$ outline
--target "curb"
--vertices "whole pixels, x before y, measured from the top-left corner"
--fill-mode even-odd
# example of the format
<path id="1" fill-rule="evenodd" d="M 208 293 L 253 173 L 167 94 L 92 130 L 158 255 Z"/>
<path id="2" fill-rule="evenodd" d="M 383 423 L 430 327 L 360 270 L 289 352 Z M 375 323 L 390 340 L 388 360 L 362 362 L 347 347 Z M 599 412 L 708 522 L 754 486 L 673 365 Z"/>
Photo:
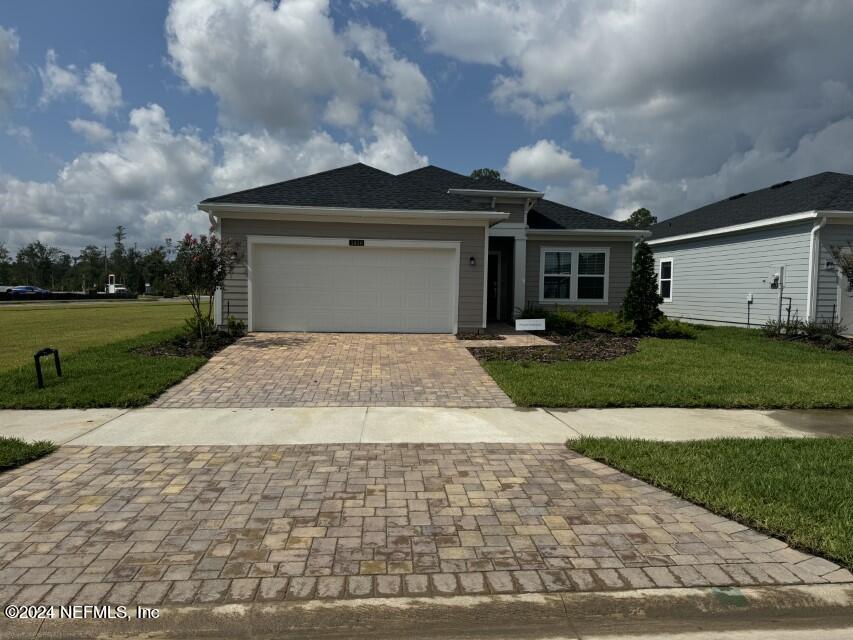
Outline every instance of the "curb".
<path id="1" fill-rule="evenodd" d="M 647 633 L 655 636 L 704 630 L 835 629 L 853 627 L 853 584 L 768 587 L 650 589 L 629 591 L 493 596 L 465 596 L 422 598 L 396 598 L 237 604 L 162 608 L 158 620 L 12 620 L 0 619 L 0 635 L 4 638 L 178 638 L 373 638 L 518 638 L 557 635 L 566 638 Z"/>

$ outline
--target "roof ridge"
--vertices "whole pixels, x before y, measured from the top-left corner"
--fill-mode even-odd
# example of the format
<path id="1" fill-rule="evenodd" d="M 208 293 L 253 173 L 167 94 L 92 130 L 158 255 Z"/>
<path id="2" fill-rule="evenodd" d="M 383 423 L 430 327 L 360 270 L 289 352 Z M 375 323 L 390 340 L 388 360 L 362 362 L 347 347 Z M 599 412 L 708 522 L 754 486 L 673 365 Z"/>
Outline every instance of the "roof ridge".
<path id="1" fill-rule="evenodd" d="M 390 178 L 396 177 L 395 175 L 359 161 L 351 164 L 335 167 L 315 173 L 293 177 L 288 179 L 256 186 L 207 198 L 201 201 L 203 203 L 208 201 L 242 194 L 259 189 L 269 188 L 300 180 L 307 178 L 314 178 L 346 169 L 356 167 L 362 167 L 381 174 Z"/>

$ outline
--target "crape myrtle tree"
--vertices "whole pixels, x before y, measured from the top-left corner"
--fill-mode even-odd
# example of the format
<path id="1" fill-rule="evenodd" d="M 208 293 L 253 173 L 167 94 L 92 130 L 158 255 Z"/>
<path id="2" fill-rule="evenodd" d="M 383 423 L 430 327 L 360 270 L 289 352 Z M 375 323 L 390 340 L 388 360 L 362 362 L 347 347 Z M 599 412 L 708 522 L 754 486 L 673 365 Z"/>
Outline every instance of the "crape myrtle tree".
<path id="1" fill-rule="evenodd" d="M 637 332 L 641 334 L 648 334 L 653 323 L 663 315 L 658 306 L 664 301 L 658 290 L 657 275 L 654 270 L 654 258 L 652 250 L 645 241 L 640 241 L 636 247 L 632 268 L 630 283 L 623 302 L 622 311 L 622 316 L 627 320 L 633 321 Z"/>
<path id="2" fill-rule="evenodd" d="M 194 312 L 194 319 L 189 326 L 195 332 L 202 343 L 206 342 L 215 330 L 213 317 L 213 297 L 217 289 L 221 287 L 239 259 L 238 252 L 232 243 L 222 241 L 214 234 L 195 237 L 188 233 L 177 243 L 175 260 L 172 266 L 171 281 L 178 293 L 187 297 Z"/>

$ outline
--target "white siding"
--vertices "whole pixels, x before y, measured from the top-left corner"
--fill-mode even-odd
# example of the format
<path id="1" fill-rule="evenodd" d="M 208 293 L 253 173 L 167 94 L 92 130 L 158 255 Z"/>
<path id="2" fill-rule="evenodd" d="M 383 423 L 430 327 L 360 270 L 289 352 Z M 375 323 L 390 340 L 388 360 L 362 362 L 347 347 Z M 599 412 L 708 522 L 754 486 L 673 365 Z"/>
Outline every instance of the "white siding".
<path id="1" fill-rule="evenodd" d="M 757 326 L 777 317 L 778 291 L 765 282 L 781 266 L 785 266 L 785 282 L 784 295 L 792 298 L 791 316 L 806 319 L 807 310 L 808 276 L 811 222 L 804 224 L 762 229 L 749 232 L 653 246 L 657 273 L 662 258 L 673 258 L 672 301 L 663 303 L 660 307 L 667 316 L 698 322 L 747 325 L 747 294 L 753 293 L 753 303 L 750 309 L 750 323 Z M 784 309 L 787 305 L 787 299 L 783 305 L 783 318 L 787 315 Z"/>
<path id="2" fill-rule="evenodd" d="M 819 231 L 820 249 L 817 271 L 816 319 L 821 320 L 837 319 L 839 315 L 839 283 L 840 278 L 832 252 L 834 247 L 843 248 L 853 241 L 853 225 L 847 224 L 828 224 Z M 851 295 L 845 291 L 841 291 L 841 295 Z M 828 263 L 832 263 L 830 268 L 826 268 Z"/>

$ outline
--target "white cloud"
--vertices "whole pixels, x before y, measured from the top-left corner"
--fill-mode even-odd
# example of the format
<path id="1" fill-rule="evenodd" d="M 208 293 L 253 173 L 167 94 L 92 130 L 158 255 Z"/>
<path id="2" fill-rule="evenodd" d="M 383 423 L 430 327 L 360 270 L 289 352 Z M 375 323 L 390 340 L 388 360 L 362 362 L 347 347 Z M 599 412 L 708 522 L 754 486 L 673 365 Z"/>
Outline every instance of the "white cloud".
<path id="1" fill-rule="evenodd" d="M 847 63 L 853 55 L 853 5 L 844 0 L 809 0 L 793 3 L 757 0 L 746 5 L 738 0 L 681 3 L 676 10 L 670 0 L 623 0 L 527 3 L 516 0 L 435 4 L 414 0 L 394 0 L 401 13 L 418 24 L 431 49 L 457 59 L 497 66 L 491 100 L 500 108 L 511 110 L 534 123 L 568 113 L 578 122 L 571 134 L 631 159 L 634 167 L 624 185 L 614 190 L 613 211 L 624 211 L 638 203 L 657 208 L 656 213 L 666 216 L 731 194 L 730 187 L 737 185 L 741 191 L 829 169 L 853 172 L 848 154 L 833 155 L 806 152 L 816 146 L 829 150 L 832 146 L 828 132 L 845 130 L 844 122 L 853 115 L 853 67 Z"/>
<path id="2" fill-rule="evenodd" d="M 23 146 L 32 147 L 33 141 L 32 131 L 29 127 L 22 125 L 10 125 L 6 127 L 6 134 L 15 139 Z"/>
<path id="3" fill-rule="evenodd" d="M 344 33 L 337 33 L 325 0 L 296 0 L 274 4 L 263 0 L 178 0 L 171 5 L 166 24 L 170 61 L 174 69 L 193 90 L 210 90 L 219 100 L 221 122 L 229 128 L 261 128 L 310 137 L 321 119 L 336 126 L 352 127 L 359 123 L 362 109 L 395 116 L 402 122 L 429 123 L 431 95 L 429 85 L 417 65 L 395 54 L 381 30 L 350 24 Z"/>
<path id="4" fill-rule="evenodd" d="M 0 119 L 9 110 L 20 87 L 21 77 L 17 61 L 19 46 L 19 39 L 14 31 L 0 26 Z"/>
<path id="5" fill-rule="evenodd" d="M 405 133 L 398 129 L 377 127 L 357 144 L 337 141 L 324 131 L 315 131 L 306 139 L 267 132 L 244 133 L 226 129 L 206 140 L 197 129 L 174 129 L 159 104 L 131 110 L 128 129 L 114 133 L 98 122 L 79 119 L 69 122 L 72 129 L 104 147 L 100 151 L 83 153 L 63 166 L 55 180 L 47 182 L 28 181 L 0 174 L 0 241 L 16 247 L 36 239 L 70 248 L 106 241 L 117 224 L 124 224 L 133 240 L 143 246 L 162 242 L 165 237 L 180 237 L 186 232 L 206 232 L 207 220 L 194 206 L 205 197 L 304 175 L 359 161 L 396 173 L 427 164 L 427 158 L 416 153 Z"/>
<path id="6" fill-rule="evenodd" d="M 122 91 L 116 75 L 108 70 L 102 63 L 92 63 L 85 72 L 81 72 L 73 65 L 63 67 L 58 64 L 55 50 L 48 50 L 46 58 L 45 66 L 38 70 L 44 87 L 39 103 L 44 106 L 56 100 L 70 96 L 76 97 L 89 107 L 95 114 L 103 117 L 115 111 L 122 104 Z"/>
<path id="7" fill-rule="evenodd" d="M 69 121 L 70 128 L 76 133 L 80 134 L 89 142 L 95 144 L 100 144 L 111 140 L 113 136 L 113 131 L 100 122 L 78 118 Z"/>
<path id="8" fill-rule="evenodd" d="M 596 212 L 609 212 L 611 204 L 612 197 L 607 187 L 598 183 L 597 173 L 584 167 L 580 160 L 551 140 L 540 140 L 534 144 L 517 149 L 511 153 L 502 172 L 510 181 L 524 183 L 528 181 L 544 187 L 547 198 Z"/>
<path id="9" fill-rule="evenodd" d="M 54 182 L 25 181 L 8 175 L 0 175 L 0 229 L 4 230 L 0 239 L 14 245 L 38 239 L 72 247 L 104 239 L 117 224 L 126 225 L 130 235 L 142 245 L 161 241 L 166 236 L 176 237 L 188 230 L 199 231 L 205 228 L 203 217 L 196 212 L 194 205 L 206 191 L 211 168 L 212 148 L 193 130 L 173 130 L 161 106 L 151 105 L 131 111 L 129 128 L 121 133 L 104 151 L 79 155 L 60 170 Z"/>

